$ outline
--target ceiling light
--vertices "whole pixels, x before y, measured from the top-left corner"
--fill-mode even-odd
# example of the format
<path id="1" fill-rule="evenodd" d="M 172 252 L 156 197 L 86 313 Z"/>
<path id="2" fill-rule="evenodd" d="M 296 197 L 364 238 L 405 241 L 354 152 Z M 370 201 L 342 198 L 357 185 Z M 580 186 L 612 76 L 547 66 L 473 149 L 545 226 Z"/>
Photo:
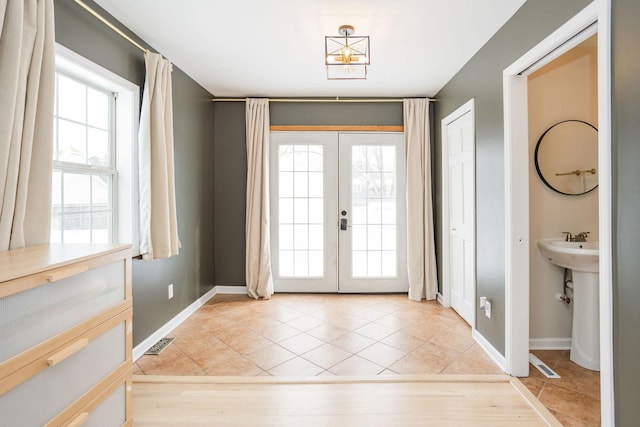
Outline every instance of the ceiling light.
<path id="1" fill-rule="evenodd" d="M 369 46 L 369 36 L 353 36 L 354 32 L 354 27 L 350 25 L 343 25 L 339 27 L 339 36 L 325 36 L 325 62 L 327 70 L 327 79 L 331 80 L 342 79 L 367 79 L 367 68 L 370 63 Z"/>

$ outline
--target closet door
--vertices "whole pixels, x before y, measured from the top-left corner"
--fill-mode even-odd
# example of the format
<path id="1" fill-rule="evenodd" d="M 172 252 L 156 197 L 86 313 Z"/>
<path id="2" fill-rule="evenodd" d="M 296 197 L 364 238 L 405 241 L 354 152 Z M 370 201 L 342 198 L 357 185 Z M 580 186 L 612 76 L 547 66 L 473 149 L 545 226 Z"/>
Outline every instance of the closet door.
<path id="1" fill-rule="evenodd" d="M 474 147 L 475 141 L 472 113 L 468 112 L 443 127 L 445 135 L 448 171 L 448 231 L 448 251 L 447 255 L 448 263 L 444 262 L 445 273 L 450 286 L 451 306 L 472 326 L 475 314 L 475 250 L 474 235 L 475 205 L 474 201 L 475 195 Z"/>

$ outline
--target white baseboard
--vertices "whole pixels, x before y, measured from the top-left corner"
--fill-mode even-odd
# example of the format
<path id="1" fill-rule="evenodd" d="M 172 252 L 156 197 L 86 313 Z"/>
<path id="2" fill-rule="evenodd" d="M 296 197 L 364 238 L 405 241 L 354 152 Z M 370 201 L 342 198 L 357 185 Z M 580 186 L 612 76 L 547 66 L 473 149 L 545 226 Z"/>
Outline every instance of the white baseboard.
<path id="1" fill-rule="evenodd" d="M 471 335 L 478 344 L 487 354 L 500 368 L 504 372 L 506 372 L 506 359 L 484 336 L 474 329 Z"/>
<path id="2" fill-rule="evenodd" d="M 533 338 L 529 340 L 529 348 L 532 350 L 569 350 L 571 347 L 571 338 Z"/>
<path id="3" fill-rule="evenodd" d="M 246 286 L 236 286 L 220 285 L 216 285 L 215 288 L 217 290 L 217 294 L 227 294 L 248 295 L 247 291 Z"/>
<path id="4" fill-rule="evenodd" d="M 245 286 L 214 286 L 212 289 L 191 304 L 144 340 L 133 348 L 133 360 L 134 362 L 142 356 L 153 345 L 168 334 L 204 305 L 217 294 L 247 294 Z"/>

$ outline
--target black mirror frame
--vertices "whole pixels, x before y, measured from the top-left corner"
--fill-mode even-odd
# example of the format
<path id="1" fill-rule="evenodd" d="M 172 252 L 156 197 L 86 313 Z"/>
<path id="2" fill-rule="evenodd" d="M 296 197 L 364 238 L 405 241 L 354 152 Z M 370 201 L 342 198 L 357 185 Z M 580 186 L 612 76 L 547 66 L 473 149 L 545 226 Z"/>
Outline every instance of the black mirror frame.
<path id="1" fill-rule="evenodd" d="M 598 129 L 590 123 L 581 120 L 573 119 L 569 119 L 554 124 L 547 129 L 545 131 L 540 137 L 537 142 L 534 153 L 534 162 L 537 173 L 539 177 L 547 187 L 556 192 L 560 194 L 571 196 L 577 196 L 586 194 L 594 190 L 598 187 L 598 184 L 586 191 L 581 193 L 566 193 L 559 190 L 552 186 L 545 178 L 541 171 L 540 166 L 538 160 L 538 152 L 541 144 L 546 134 L 550 131 L 555 127 L 561 124 L 569 122 L 576 122 L 584 124 L 590 127 L 598 133 Z"/>

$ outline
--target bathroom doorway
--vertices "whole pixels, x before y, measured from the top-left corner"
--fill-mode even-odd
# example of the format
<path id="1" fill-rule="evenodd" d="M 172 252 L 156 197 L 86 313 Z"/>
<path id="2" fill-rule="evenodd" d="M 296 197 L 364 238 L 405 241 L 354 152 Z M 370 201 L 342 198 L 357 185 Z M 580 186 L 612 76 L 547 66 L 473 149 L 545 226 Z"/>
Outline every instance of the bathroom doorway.
<path id="1" fill-rule="evenodd" d="M 515 376 L 527 376 L 529 372 L 530 324 L 530 276 L 532 249 L 536 237 L 531 235 L 530 194 L 530 174 L 536 174 L 530 152 L 529 144 L 522 142 L 529 140 L 529 110 L 528 97 L 529 77 L 546 65 L 587 40 L 597 33 L 597 76 L 598 160 L 598 225 L 596 231 L 600 245 L 599 282 L 600 312 L 601 406 L 602 425 L 613 425 L 612 341 L 611 276 L 611 176 L 610 153 L 611 149 L 610 126 L 610 46 L 610 20 L 607 0 L 597 0 L 508 67 L 503 73 L 505 110 L 505 174 L 506 264 L 505 279 L 506 301 L 506 342 L 505 355 L 507 372 Z M 578 232 L 591 230 L 574 230 Z"/>
<path id="2" fill-rule="evenodd" d="M 565 273 L 563 268 L 548 261 L 541 253 L 535 242 L 545 239 L 585 240 L 590 244 L 598 242 L 598 179 L 597 150 L 598 122 L 597 99 L 597 35 L 593 35 L 528 76 L 528 96 L 529 164 L 538 166 L 529 168 L 529 176 L 530 326 L 530 350 L 567 350 L 571 348 L 572 336 L 572 316 L 576 305 L 573 279 L 570 272 Z M 589 368 L 597 370 L 595 359 Z M 584 232 L 586 237 L 575 237 Z"/>

